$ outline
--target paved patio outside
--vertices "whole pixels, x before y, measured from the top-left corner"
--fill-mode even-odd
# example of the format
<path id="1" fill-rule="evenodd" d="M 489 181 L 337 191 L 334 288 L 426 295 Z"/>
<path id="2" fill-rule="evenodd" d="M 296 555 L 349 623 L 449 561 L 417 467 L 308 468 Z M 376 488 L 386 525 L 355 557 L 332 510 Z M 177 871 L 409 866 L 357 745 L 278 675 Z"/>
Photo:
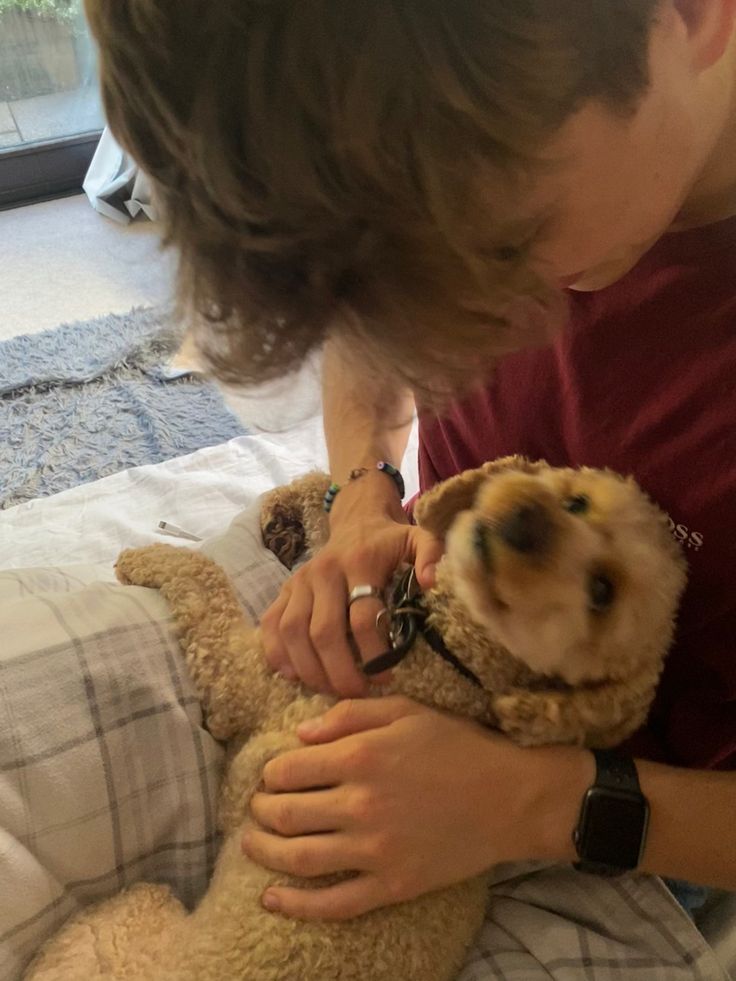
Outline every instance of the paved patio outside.
<path id="1" fill-rule="evenodd" d="M 101 129 L 104 124 L 99 92 L 95 84 L 72 90 L 7 102 L 0 102 L 0 150 L 84 133 Z"/>

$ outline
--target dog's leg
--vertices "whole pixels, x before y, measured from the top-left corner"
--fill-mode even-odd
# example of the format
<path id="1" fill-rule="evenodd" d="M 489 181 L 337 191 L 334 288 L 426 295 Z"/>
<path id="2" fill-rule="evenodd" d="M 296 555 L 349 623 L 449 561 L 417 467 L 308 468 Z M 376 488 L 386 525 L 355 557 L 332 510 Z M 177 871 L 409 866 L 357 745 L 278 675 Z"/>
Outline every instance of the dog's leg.
<path id="1" fill-rule="evenodd" d="M 617 745 L 639 728 L 645 721 L 652 701 L 660 672 L 652 668 L 647 674 L 642 673 L 627 681 L 612 682 L 595 687 L 543 692 L 516 689 L 494 699 L 493 706 L 497 716 L 499 728 L 520 745 L 533 746 L 556 744 L 578 745 L 593 748 L 607 748 Z"/>
<path id="2" fill-rule="evenodd" d="M 308 552 L 314 552 L 326 542 L 329 532 L 327 518 L 323 508 L 324 496 L 330 482 L 328 477 L 321 473 L 311 473 L 287 486 L 277 488 L 264 496 L 261 512 L 261 529 L 265 546 L 277 556 L 284 566 L 290 569 Z"/>
<path id="3" fill-rule="evenodd" d="M 270 671 L 264 658 L 258 629 L 248 622 L 225 574 L 219 566 L 198 552 L 165 544 L 156 544 L 145 548 L 126 550 L 118 559 L 116 574 L 122 583 L 159 589 L 168 602 L 181 633 L 181 641 L 191 676 L 203 703 L 210 731 L 218 739 L 227 739 L 238 733 L 251 731 L 283 710 L 294 698 L 296 686 Z"/>
<path id="4" fill-rule="evenodd" d="M 174 968 L 172 953 L 180 947 L 176 942 L 176 931 L 183 927 L 187 914 L 184 908 L 166 886 L 139 884 L 102 903 L 83 910 L 69 921 L 41 950 L 24 975 L 24 981 L 116 981 L 123 978 L 133 981 L 177 981 L 185 976 Z"/>

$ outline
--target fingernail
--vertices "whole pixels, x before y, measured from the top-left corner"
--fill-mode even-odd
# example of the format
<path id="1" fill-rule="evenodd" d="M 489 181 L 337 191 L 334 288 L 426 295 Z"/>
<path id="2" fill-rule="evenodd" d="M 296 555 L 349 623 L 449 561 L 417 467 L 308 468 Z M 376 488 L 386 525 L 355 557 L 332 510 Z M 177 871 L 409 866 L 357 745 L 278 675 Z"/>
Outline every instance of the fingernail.
<path id="1" fill-rule="evenodd" d="M 264 907 L 270 911 L 278 911 L 282 907 L 278 896 L 270 892 L 266 892 L 263 896 L 262 901 Z"/>
<path id="2" fill-rule="evenodd" d="M 422 574 L 422 578 L 426 584 L 433 584 L 435 580 L 437 564 L 430 564 L 423 569 Z"/>
<path id="3" fill-rule="evenodd" d="M 310 736 L 317 732 L 320 728 L 323 720 L 321 716 L 320 716 L 301 723 L 297 728 L 297 733 L 300 735 Z"/>

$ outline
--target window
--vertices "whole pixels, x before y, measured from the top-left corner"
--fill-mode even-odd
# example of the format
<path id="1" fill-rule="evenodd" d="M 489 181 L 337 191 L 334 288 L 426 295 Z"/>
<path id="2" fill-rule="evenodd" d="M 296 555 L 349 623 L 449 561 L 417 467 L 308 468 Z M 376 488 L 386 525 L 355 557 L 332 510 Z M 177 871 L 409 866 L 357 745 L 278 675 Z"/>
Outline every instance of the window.
<path id="1" fill-rule="evenodd" d="M 0 0 L 0 206 L 65 192 L 79 188 L 103 125 L 103 117 L 98 91 L 94 50 L 82 13 L 81 0 Z"/>

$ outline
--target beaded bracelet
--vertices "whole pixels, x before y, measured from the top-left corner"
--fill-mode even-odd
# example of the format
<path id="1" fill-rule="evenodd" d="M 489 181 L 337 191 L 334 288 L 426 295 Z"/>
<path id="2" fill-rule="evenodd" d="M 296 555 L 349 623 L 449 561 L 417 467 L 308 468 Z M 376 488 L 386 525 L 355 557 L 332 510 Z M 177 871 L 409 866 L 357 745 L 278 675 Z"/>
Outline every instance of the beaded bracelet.
<path id="1" fill-rule="evenodd" d="M 403 478 L 399 470 L 391 464 L 385 461 L 380 461 L 375 465 L 379 471 L 383 472 L 392 479 L 402 501 L 405 495 L 405 486 Z M 323 503 L 324 511 L 329 514 L 335 499 L 342 485 L 332 482 L 324 496 Z M 359 478 L 370 471 L 366 467 L 357 469 L 351 471 L 348 478 L 348 482 Z"/>

